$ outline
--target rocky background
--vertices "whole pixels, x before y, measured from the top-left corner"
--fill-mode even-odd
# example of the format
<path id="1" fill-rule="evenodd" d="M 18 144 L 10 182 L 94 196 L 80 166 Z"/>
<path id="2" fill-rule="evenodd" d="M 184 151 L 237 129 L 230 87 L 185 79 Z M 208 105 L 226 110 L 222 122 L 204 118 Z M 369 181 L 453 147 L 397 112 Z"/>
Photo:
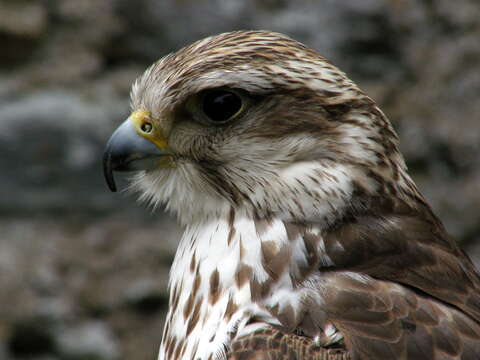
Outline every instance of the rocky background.
<path id="1" fill-rule="evenodd" d="M 114 128 L 128 115 L 129 84 L 153 61 L 165 54 L 204 36 L 230 30 L 262 28 L 284 32 L 316 49 L 343 69 L 380 104 L 398 130 L 409 166 L 418 184 L 446 225 L 479 264 L 480 255 L 480 3 L 476 0 L 364 0 L 360 1 L 216 0 L 0 0 L 0 359 L 85 360 L 156 359 L 167 301 L 166 286 L 168 271 L 179 232 L 172 218 L 161 212 L 153 212 L 135 202 L 133 195 L 109 193 L 103 181 L 100 162 L 104 144 Z"/>

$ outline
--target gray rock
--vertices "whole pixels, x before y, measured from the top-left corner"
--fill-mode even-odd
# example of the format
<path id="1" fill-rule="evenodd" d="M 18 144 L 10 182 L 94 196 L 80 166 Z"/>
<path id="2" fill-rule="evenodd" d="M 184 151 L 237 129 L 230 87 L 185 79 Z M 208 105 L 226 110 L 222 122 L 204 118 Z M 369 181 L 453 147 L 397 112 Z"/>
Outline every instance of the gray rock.
<path id="1" fill-rule="evenodd" d="M 119 350 L 111 332 L 102 322 L 93 322 L 82 323 L 60 330 L 58 337 L 58 350 L 63 358 L 74 359 L 86 359 L 113 360 L 119 358 Z"/>

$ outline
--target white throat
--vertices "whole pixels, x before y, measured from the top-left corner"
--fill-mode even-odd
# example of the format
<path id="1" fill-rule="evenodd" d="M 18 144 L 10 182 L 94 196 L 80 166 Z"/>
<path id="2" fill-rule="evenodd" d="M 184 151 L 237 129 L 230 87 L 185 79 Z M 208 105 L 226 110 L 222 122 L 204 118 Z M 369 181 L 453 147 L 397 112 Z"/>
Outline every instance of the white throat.
<path id="1" fill-rule="evenodd" d="M 267 220 L 254 219 L 250 211 L 231 208 L 227 211 L 219 211 L 216 218 L 208 214 L 201 220 L 187 226 L 180 243 L 170 272 L 170 303 L 159 356 L 159 360 L 184 359 L 223 359 L 231 341 L 263 326 L 275 325 L 284 326 L 288 316 L 288 326 L 297 326 L 303 316 L 302 299 L 305 295 L 305 289 L 294 284 L 292 280 L 308 266 L 308 252 L 312 250 L 302 238 L 303 234 L 292 229 L 290 213 Z M 342 176 L 343 172 L 337 169 L 333 177 L 322 178 L 323 191 L 311 191 L 309 196 L 322 198 L 299 202 L 305 204 L 312 204 L 309 213 L 316 213 L 316 218 L 321 219 L 334 208 L 341 209 L 338 203 L 345 201 L 335 189 L 341 184 L 341 193 L 350 196 L 350 183 Z M 298 205 L 296 186 L 305 186 L 315 189 L 313 176 L 320 171 L 311 164 L 303 164 L 303 169 L 292 169 L 283 177 L 291 180 L 283 191 L 290 191 L 296 196 L 292 208 Z M 331 260 L 324 254 L 324 245 L 320 235 L 322 226 L 320 222 L 309 227 L 308 232 L 318 239 L 313 246 L 322 265 L 331 265 Z M 248 322 L 253 318 L 257 321 L 253 325 Z M 325 181 L 331 181 L 330 185 L 325 186 Z"/>

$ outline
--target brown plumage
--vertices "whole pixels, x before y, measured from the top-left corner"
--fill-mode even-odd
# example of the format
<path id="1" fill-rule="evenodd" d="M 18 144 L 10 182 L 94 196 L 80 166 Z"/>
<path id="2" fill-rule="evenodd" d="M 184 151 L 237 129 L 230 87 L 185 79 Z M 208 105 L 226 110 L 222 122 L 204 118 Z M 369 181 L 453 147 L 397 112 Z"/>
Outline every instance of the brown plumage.
<path id="1" fill-rule="evenodd" d="M 111 137 L 104 158 L 106 181 L 114 188 L 112 170 L 141 170 L 133 184 L 144 199 L 163 204 L 175 212 L 186 229 L 172 267 L 170 304 L 159 359 L 320 359 L 381 360 L 385 359 L 426 360 L 480 359 L 480 278 L 471 262 L 445 230 L 409 176 L 393 128 L 378 106 L 338 69 L 314 51 L 283 35 L 264 31 L 232 32 L 204 39 L 158 61 L 137 80 L 132 91 L 132 117 Z"/>
<path id="2" fill-rule="evenodd" d="M 242 337 L 234 342 L 228 355 L 228 360 L 294 360 L 298 359 L 307 360 L 350 360 L 351 358 L 344 348 L 324 348 L 319 346 L 311 339 L 306 337 L 293 334 L 286 334 L 277 329 L 265 329 L 252 333 L 251 335 Z"/>

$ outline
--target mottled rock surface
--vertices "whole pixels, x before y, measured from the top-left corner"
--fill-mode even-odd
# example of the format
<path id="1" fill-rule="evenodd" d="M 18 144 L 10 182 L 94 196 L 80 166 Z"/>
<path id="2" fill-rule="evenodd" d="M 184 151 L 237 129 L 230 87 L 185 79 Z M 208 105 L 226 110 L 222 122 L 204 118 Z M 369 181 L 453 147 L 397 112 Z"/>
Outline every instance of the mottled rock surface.
<path id="1" fill-rule="evenodd" d="M 204 36 L 236 29 L 270 29 L 286 33 L 316 49 L 343 69 L 380 104 L 399 132 L 402 147 L 414 178 L 448 228 L 465 246 L 478 264 L 480 256 L 480 3 L 476 0 L 389 0 L 338 1 L 282 0 L 213 1 L 174 0 L 82 0 L 0 0 L 0 241 L 0 359 L 68 360 L 153 359 L 157 351 L 167 302 L 166 287 L 168 272 L 179 231 L 171 217 L 136 203 L 133 195 L 109 193 L 104 185 L 100 161 L 105 142 L 114 128 L 128 115 L 128 93 L 131 82 L 152 62 L 163 55 Z"/>

